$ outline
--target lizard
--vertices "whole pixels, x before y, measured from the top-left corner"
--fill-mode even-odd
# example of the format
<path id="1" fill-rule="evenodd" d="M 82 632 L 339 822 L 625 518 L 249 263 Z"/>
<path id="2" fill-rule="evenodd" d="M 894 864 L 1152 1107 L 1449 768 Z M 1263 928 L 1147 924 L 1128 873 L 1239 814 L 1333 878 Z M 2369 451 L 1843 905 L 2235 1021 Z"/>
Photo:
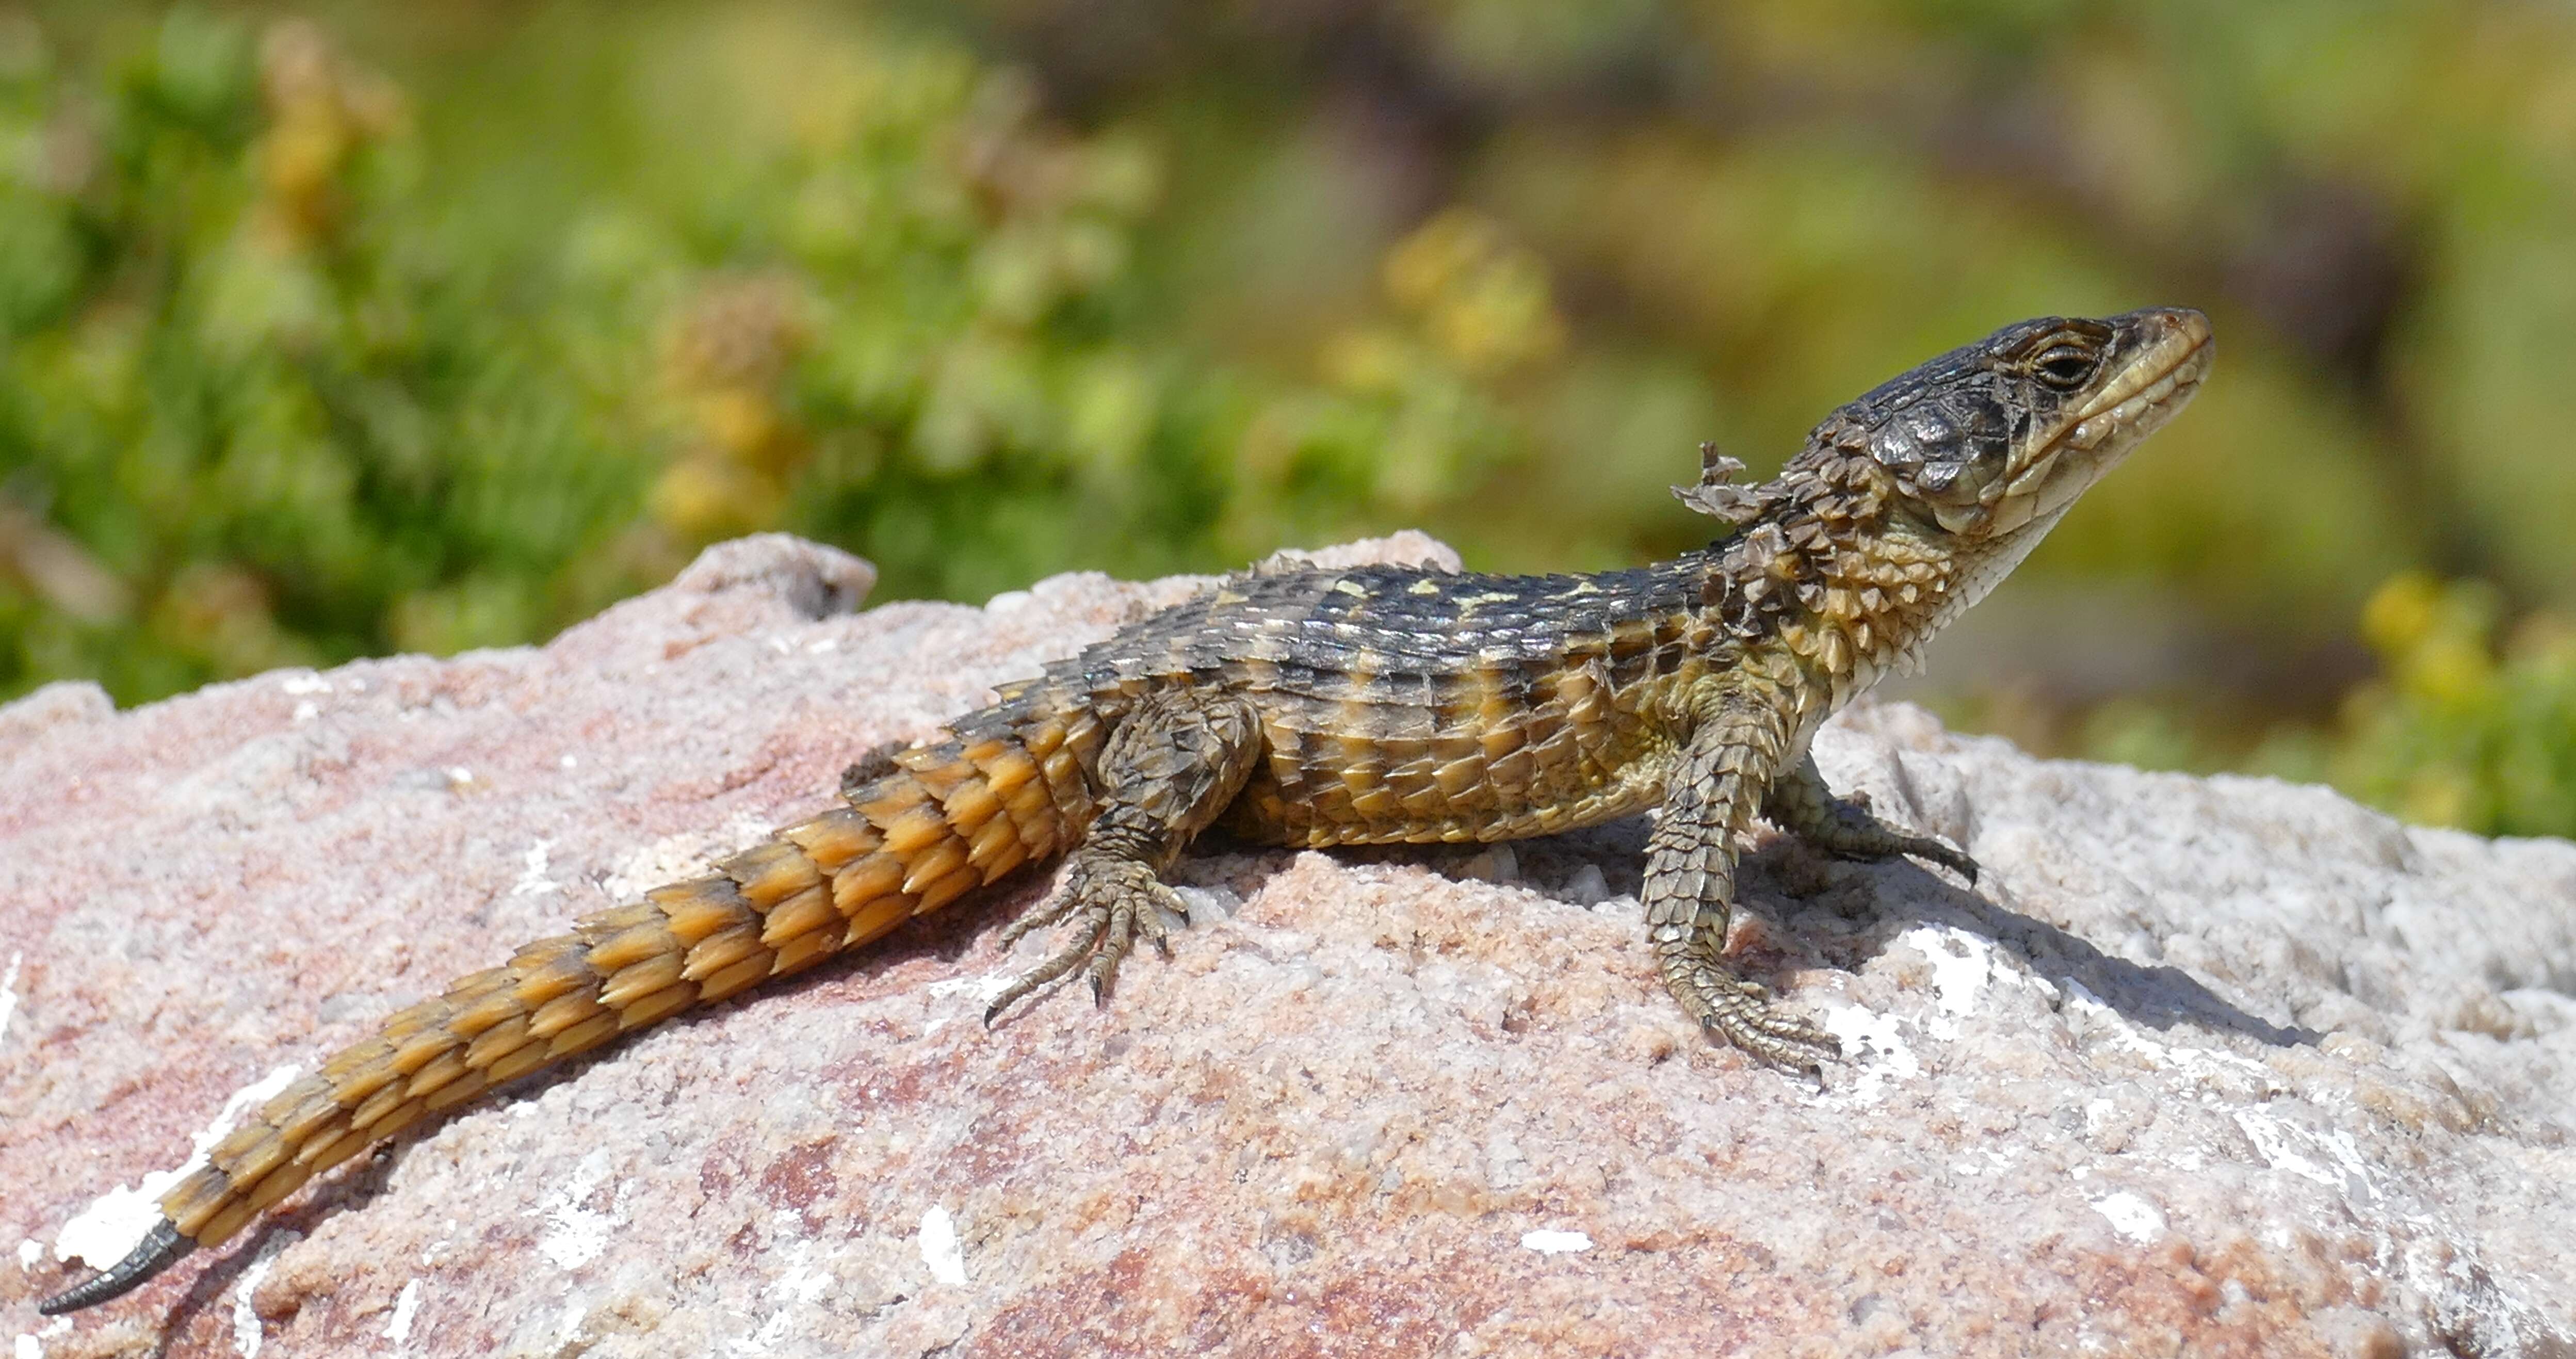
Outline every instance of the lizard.
<path id="1" fill-rule="evenodd" d="M 919 744 L 878 746 L 845 771 L 837 804 L 692 878 L 591 916 L 395 1015 L 268 1100 L 159 1200 L 159 1221 L 121 1262 L 40 1303 L 46 1315 L 86 1308 L 133 1290 L 196 1248 L 216 1246 L 320 1172 L 497 1087 L 660 1020 L 861 946 L 1029 865 L 1064 858 L 1055 893 L 1002 930 L 1005 950 L 1031 931 L 1061 925 L 1061 944 L 993 999 L 984 1020 L 1079 972 L 1098 1002 L 1138 941 L 1168 950 L 1166 916 L 1188 913 L 1162 875 L 1201 833 L 1220 827 L 1246 842 L 1297 846 L 1496 841 L 1569 830 L 1653 810 L 1640 898 L 1661 983 L 1707 1032 L 1770 1066 L 1818 1071 L 1839 1043 L 1726 964 L 1740 840 L 1758 817 L 1844 858 L 1913 857 L 1975 879 L 1978 865 L 1957 847 L 1894 827 L 1829 791 L 1808 748 L 1819 723 L 1885 674 L 1917 665 L 1928 639 L 1997 584 L 2097 481 L 2189 401 L 2213 360 L 2210 322 L 2191 309 L 2151 308 L 2108 317 L 2025 320 L 1921 364 L 1830 413 L 1771 481 L 1739 485 L 1742 464 L 1703 445 L 1701 480 L 1675 493 L 1723 526 L 1708 546 L 1640 569 L 1524 578 L 1385 565 L 1323 570 L 1273 558 L 1015 683 Z"/>

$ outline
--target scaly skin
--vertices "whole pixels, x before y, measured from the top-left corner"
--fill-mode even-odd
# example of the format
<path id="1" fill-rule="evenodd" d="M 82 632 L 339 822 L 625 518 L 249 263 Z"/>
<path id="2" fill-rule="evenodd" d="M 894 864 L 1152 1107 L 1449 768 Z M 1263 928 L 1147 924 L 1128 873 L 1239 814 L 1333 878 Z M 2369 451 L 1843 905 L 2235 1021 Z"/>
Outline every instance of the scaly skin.
<path id="1" fill-rule="evenodd" d="M 1669 991 L 1707 1028 L 1763 1062 L 1812 1069 L 1836 1044 L 1724 966 L 1738 839 L 1758 814 L 1832 852 L 1866 859 L 1911 854 L 1975 878 L 1973 861 L 1938 841 L 1903 833 L 1830 796 L 1807 750 L 1821 720 L 1889 670 L 1911 665 L 1930 636 L 1999 581 L 2092 483 L 2185 403 L 2209 366 L 2209 327 L 2196 311 L 2148 310 L 2102 320 L 2026 321 L 1912 370 L 1831 415 L 1775 481 L 1738 488 L 1732 461 L 1713 457 L 1682 499 L 1730 525 L 1712 546 L 1644 569 L 1587 576 L 1497 577 L 1405 568 L 1256 568 L 1013 686 L 927 744 L 872 752 L 848 772 L 840 805 L 691 880 L 590 918 L 400 1014 L 273 1098 L 161 1201 L 163 1221 L 122 1263 L 41 1305 L 50 1315 L 128 1292 L 197 1245 L 215 1245 L 318 1173 L 440 1111 L 627 1032 L 858 946 L 1026 865 L 1069 854 L 1061 892 L 1004 935 L 1066 921 L 1066 944 L 1001 995 L 986 1016 L 1079 969 L 1098 994 L 1138 937 L 1163 942 L 1163 911 L 1180 905 L 1159 875 L 1211 824 L 1256 842 L 1296 845 L 1501 840 L 1582 827 L 1658 807 L 1643 888 L 1650 943 Z"/>

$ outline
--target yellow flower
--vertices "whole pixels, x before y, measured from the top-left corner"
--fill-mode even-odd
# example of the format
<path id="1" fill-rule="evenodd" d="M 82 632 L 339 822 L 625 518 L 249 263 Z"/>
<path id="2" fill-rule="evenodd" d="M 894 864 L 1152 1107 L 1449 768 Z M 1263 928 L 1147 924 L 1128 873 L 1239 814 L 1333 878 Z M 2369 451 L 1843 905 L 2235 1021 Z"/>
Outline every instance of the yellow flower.
<path id="1" fill-rule="evenodd" d="M 2441 584 L 2425 573 L 2408 570 L 2390 578 L 2374 592 L 2361 613 L 2361 629 L 2365 640 L 2385 657 L 2395 658 L 2413 650 L 2434 627 L 2442 601 Z"/>

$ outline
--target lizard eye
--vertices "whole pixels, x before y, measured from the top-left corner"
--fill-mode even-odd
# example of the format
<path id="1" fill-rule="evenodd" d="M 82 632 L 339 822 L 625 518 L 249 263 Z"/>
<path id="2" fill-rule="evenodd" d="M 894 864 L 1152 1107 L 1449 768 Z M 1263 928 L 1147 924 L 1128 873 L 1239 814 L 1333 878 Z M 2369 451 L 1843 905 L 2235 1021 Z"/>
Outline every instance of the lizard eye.
<path id="1" fill-rule="evenodd" d="M 2098 357 L 2084 350 L 2068 345 L 2059 345 L 2045 352 L 2034 362 L 2033 369 L 2044 383 L 2062 389 L 2072 389 L 2080 386 L 2092 376 L 2098 365 Z"/>

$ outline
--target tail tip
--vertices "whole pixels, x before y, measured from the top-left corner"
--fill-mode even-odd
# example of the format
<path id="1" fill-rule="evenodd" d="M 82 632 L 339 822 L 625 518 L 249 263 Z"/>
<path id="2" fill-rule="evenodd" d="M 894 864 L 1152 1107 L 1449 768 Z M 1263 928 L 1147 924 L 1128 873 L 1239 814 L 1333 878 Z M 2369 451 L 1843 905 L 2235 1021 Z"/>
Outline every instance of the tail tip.
<path id="1" fill-rule="evenodd" d="M 194 1249 L 195 1243 L 182 1234 L 174 1222 L 164 1218 L 120 1262 L 83 1282 L 39 1302 L 39 1314 L 54 1317 L 114 1299 L 141 1286 Z"/>

